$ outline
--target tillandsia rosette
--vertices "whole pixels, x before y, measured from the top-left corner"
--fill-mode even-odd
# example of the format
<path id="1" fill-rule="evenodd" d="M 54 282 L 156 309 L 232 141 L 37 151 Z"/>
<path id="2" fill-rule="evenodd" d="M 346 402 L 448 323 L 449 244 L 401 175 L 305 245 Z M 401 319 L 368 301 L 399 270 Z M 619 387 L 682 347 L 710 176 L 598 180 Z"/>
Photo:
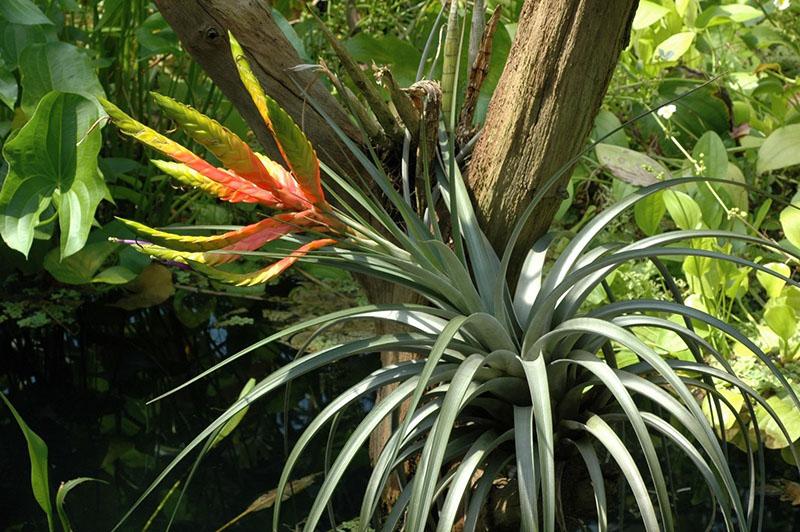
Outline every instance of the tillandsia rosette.
<path id="1" fill-rule="evenodd" d="M 231 35 L 231 47 L 239 75 L 269 130 L 287 167 L 251 149 L 247 143 L 219 123 L 188 106 L 160 94 L 153 94 L 156 103 L 177 126 L 217 158 L 225 168 L 214 166 L 185 147 L 137 121 L 106 100 L 101 101 L 110 118 L 121 132 L 170 157 L 174 162 L 157 160 L 151 161 L 163 172 L 185 185 L 197 188 L 222 200 L 235 203 L 256 203 L 274 212 L 270 217 L 238 229 L 211 236 L 180 235 L 152 228 L 134 221 L 120 220 L 143 238 L 133 242 L 139 250 L 159 260 L 190 267 L 217 280 L 243 286 L 264 283 L 278 275 L 312 251 L 334 244 L 344 236 L 346 228 L 337 218 L 322 189 L 319 162 L 312 146 L 295 122 L 273 99 L 266 95 L 253 73 L 238 42 Z M 314 236 L 284 257 L 256 272 L 236 274 L 213 267 L 236 259 L 243 253 L 257 250 L 268 243 L 290 235 Z"/>

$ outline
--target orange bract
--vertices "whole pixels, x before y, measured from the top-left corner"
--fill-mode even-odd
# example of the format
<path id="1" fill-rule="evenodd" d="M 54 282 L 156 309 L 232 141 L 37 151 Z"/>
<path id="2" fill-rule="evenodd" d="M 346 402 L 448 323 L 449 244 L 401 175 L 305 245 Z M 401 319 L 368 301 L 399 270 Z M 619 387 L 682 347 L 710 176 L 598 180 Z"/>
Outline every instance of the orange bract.
<path id="1" fill-rule="evenodd" d="M 279 274 L 309 252 L 336 243 L 333 238 L 321 238 L 304 244 L 276 263 L 251 274 L 235 275 L 209 267 L 239 258 L 237 252 L 254 251 L 268 243 L 290 234 L 315 233 L 336 233 L 332 228 L 342 226 L 335 218 L 322 190 L 319 162 L 308 140 L 289 115 L 264 93 L 252 72 L 237 42 L 231 37 L 234 59 L 243 82 L 276 142 L 286 167 L 251 149 L 249 145 L 218 122 L 185 105 L 165 96 L 154 94 L 157 103 L 176 124 L 195 141 L 209 150 L 226 168 L 218 168 L 183 146 L 137 121 L 106 100 L 101 101 L 110 118 L 121 131 L 169 157 L 177 162 L 153 161 L 157 167 L 184 184 L 198 188 L 220 199 L 231 202 L 257 203 L 278 213 L 268 218 L 236 230 L 210 236 L 187 236 L 154 229 L 134 221 L 122 220 L 125 224 L 143 237 L 147 242 L 139 242 L 139 249 L 158 259 L 189 264 L 216 279 L 242 285 L 264 283 Z"/>

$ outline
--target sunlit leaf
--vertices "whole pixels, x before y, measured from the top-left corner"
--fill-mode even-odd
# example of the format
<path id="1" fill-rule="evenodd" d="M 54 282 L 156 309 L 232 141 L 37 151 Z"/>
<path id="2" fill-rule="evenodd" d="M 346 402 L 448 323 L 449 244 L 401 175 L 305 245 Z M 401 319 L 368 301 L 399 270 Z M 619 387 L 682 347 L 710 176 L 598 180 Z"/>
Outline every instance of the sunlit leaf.
<path id="1" fill-rule="evenodd" d="M 636 223 L 643 232 L 649 236 L 656 233 L 666 212 L 666 207 L 661 193 L 649 196 L 642 201 L 636 204 L 634 208 L 634 218 Z"/>
<path id="2" fill-rule="evenodd" d="M 639 3 L 632 25 L 634 30 L 640 30 L 648 27 L 660 20 L 671 11 L 667 8 L 652 1 L 642 0 Z"/>
<path id="3" fill-rule="evenodd" d="M 248 410 L 248 407 L 241 410 L 222 427 L 215 438 L 212 443 L 212 447 L 217 445 L 224 439 L 231 434 L 242 421 Z M 256 384 L 256 380 L 254 378 L 250 378 L 245 384 L 238 397 L 240 399 L 244 397 L 252 391 Z"/>
<path id="4" fill-rule="evenodd" d="M 781 212 L 779 218 L 781 227 L 787 240 L 795 246 L 800 247 L 800 198 L 797 194 L 793 199 L 791 204 L 785 207 Z"/>
<path id="5" fill-rule="evenodd" d="M 682 229 L 696 229 L 701 226 L 703 218 L 702 212 L 696 201 L 684 192 L 673 190 L 666 190 L 663 195 L 664 204 L 671 217 L 677 226 Z"/>
<path id="6" fill-rule="evenodd" d="M 759 283 L 766 290 L 768 297 L 773 298 L 778 297 L 781 293 L 786 283 L 784 280 L 764 272 L 757 271 L 756 276 Z M 791 273 L 790 267 L 787 264 L 771 262 L 764 265 L 767 268 L 780 274 L 785 277 L 790 277 Z"/>
<path id="7" fill-rule="evenodd" d="M 763 173 L 771 171 L 790 167 L 800 165 L 800 124 L 793 124 L 779 128 L 773 131 L 759 149 L 758 156 L 757 169 L 759 173 Z"/>
<path id="8" fill-rule="evenodd" d="M 764 13 L 759 9 L 752 6 L 740 4 L 729 4 L 727 5 L 718 5 L 712 6 L 702 12 L 696 19 L 696 25 L 701 28 L 734 22 L 742 23 L 752 21 L 763 17 Z"/>
<path id="9" fill-rule="evenodd" d="M 782 393 L 768 398 L 767 402 L 772 408 L 785 426 L 792 442 L 797 441 L 800 437 L 800 412 L 794 405 L 790 398 Z M 765 409 L 758 406 L 757 411 L 759 429 L 765 436 L 765 447 L 772 449 L 778 449 L 787 447 L 789 443 L 783 433 L 779 428 L 775 420 L 769 415 Z"/>
<path id="10" fill-rule="evenodd" d="M 764 319 L 770 329 L 785 341 L 788 341 L 795 333 L 797 329 L 797 317 L 793 308 L 787 304 L 783 298 L 779 298 L 771 300 L 764 312 Z"/>
<path id="11" fill-rule="evenodd" d="M 672 35 L 660 43 L 656 48 L 654 55 L 654 60 L 664 62 L 676 61 L 682 57 L 690 48 L 694 42 L 695 36 L 695 32 L 680 32 Z"/>
<path id="12" fill-rule="evenodd" d="M 88 236 L 98 204 L 108 193 L 96 163 L 101 141 L 100 129 L 93 127 L 97 118 L 97 107 L 90 101 L 78 95 L 52 92 L 42 99 L 30 121 L 3 148 L 3 154 L 9 165 L 9 172 L 0 191 L 0 232 L 8 246 L 27 255 L 33 240 L 35 230 L 45 209 L 52 204 L 59 216 L 61 258 L 67 257 L 82 248 Z"/>

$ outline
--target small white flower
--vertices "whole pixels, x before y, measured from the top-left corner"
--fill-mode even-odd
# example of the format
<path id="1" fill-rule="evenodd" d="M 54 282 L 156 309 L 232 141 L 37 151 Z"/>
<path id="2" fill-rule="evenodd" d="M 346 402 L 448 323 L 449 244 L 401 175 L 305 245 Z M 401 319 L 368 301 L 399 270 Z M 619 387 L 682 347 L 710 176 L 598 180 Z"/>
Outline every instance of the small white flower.
<path id="1" fill-rule="evenodd" d="M 669 120 L 676 111 L 677 109 L 674 104 L 670 104 L 661 107 L 656 111 L 657 115 L 667 120 Z"/>
<path id="2" fill-rule="evenodd" d="M 780 11 L 786 10 L 790 7 L 791 1 L 789 0 L 773 0 L 773 3 L 776 8 Z"/>

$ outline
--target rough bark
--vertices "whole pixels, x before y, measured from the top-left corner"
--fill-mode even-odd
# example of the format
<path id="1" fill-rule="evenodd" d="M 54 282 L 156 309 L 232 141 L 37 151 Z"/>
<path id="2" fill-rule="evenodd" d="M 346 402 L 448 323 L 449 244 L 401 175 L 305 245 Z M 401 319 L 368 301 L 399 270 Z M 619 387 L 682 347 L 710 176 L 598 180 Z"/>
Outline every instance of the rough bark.
<path id="1" fill-rule="evenodd" d="M 502 253 L 507 242 L 509 232 L 540 186 L 582 148 L 601 104 L 621 51 L 627 43 L 638 0 L 526 0 L 520 15 L 518 29 L 503 73 L 490 103 L 484 128 L 473 155 L 467 179 L 477 207 L 482 226 L 496 249 Z M 526 226 L 519 242 L 528 246 L 549 227 L 562 199 L 570 173 L 566 173 L 557 185 L 552 188 Z M 525 249 L 519 249 L 517 259 Z"/>
<path id="2" fill-rule="evenodd" d="M 183 46 L 201 66 L 242 115 L 262 145 L 270 150 L 274 145 L 263 121 L 239 79 L 231 55 L 227 31 L 232 32 L 247 54 L 254 72 L 267 93 L 274 98 L 291 114 L 311 140 L 321 158 L 327 163 L 346 172 L 358 172 L 354 159 L 325 119 L 311 106 L 303 91 L 342 129 L 352 138 L 360 141 L 360 136 L 338 103 L 322 83 L 316 81 L 315 74 L 308 71 L 291 71 L 293 67 L 304 63 L 273 19 L 267 2 L 255 0 L 155 0 L 160 12 L 178 35 Z"/>

